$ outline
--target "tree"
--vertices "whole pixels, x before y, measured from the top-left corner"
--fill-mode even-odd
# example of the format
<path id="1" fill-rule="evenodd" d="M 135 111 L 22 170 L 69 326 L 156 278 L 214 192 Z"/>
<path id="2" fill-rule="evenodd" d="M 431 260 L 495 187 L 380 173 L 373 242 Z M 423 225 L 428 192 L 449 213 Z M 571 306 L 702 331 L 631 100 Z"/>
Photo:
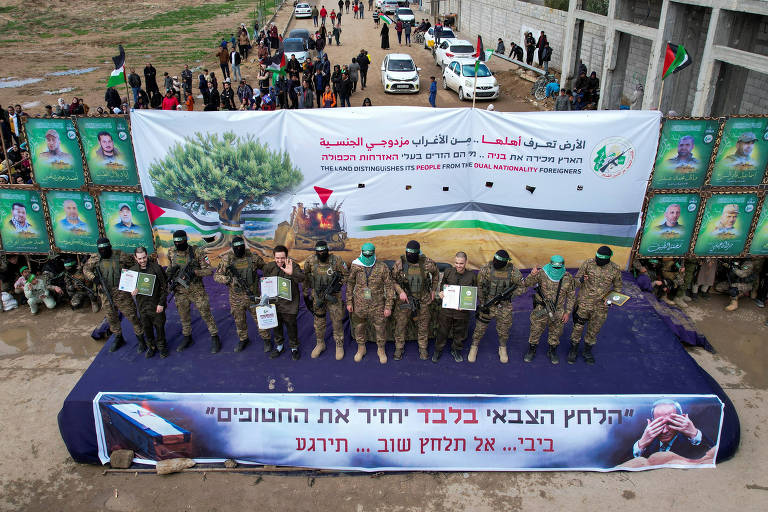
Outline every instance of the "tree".
<path id="1" fill-rule="evenodd" d="M 157 195 L 182 205 L 194 211 L 217 212 L 221 223 L 226 226 L 241 227 L 240 215 L 247 205 L 269 207 L 273 197 L 290 190 L 301 183 L 303 176 L 299 170 L 293 166 L 287 151 L 277 152 L 249 136 L 240 139 L 234 132 L 227 132 L 222 135 L 196 133 L 194 138 L 186 138 L 183 143 L 176 143 L 164 160 L 151 164 L 149 174 Z M 221 245 L 230 240 L 233 235 L 225 233 L 214 245 Z"/>

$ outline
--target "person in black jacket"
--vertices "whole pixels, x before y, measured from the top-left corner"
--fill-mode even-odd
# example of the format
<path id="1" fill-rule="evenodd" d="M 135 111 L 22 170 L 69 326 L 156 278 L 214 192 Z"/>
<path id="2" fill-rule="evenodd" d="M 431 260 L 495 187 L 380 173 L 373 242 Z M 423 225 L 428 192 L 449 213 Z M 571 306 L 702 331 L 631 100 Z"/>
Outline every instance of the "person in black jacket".
<path id="1" fill-rule="evenodd" d="M 359 69 L 361 86 L 361 90 L 364 90 L 367 84 L 367 73 L 369 66 L 370 62 L 369 58 L 365 49 L 361 49 L 356 59 Z"/>
<path id="2" fill-rule="evenodd" d="M 633 457 L 648 457 L 654 453 L 670 451 L 682 457 L 689 459 L 701 459 L 714 445 L 711 440 L 698 429 L 686 414 L 684 414 L 679 403 L 670 399 L 661 399 L 654 403 L 651 410 L 653 419 L 647 419 L 647 424 L 642 435 L 633 445 L 632 452 Z"/>
<path id="3" fill-rule="evenodd" d="M 114 108 L 120 108 L 121 104 L 121 99 L 119 94 L 114 87 L 109 87 L 105 94 L 105 101 L 107 105 L 109 112 L 112 113 Z"/>
<path id="4" fill-rule="evenodd" d="M 147 347 L 138 346 L 140 353 L 144 347 L 146 352 L 145 357 L 151 359 L 159 349 L 161 359 L 168 356 L 165 332 L 166 315 L 165 310 L 167 298 L 167 278 L 164 270 L 155 260 L 149 258 L 145 247 L 136 247 L 134 255 L 136 263 L 130 270 L 155 276 L 155 280 L 151 295 L 139 294 L 138 287 L 132 292 L 132 296 L 136 298 L 140 315 L 144 330 Z"/>
<path id="5" fill-rule="evenodd" d="M 223 84 L 223 89 L 220 96 L 221 106 L 223 110 L 236 110 L 234 99 L 235 96 L 234 91 L 231 86 L 230 78 L 226 78 Z"/>
<path id="6" fill-rule="evenodd" d="M 146 90 L 150 95 L 155 92 L 160 92 L 156 80 L 156 69 L 148 62 L 143 72 L 145 79 Z"/>

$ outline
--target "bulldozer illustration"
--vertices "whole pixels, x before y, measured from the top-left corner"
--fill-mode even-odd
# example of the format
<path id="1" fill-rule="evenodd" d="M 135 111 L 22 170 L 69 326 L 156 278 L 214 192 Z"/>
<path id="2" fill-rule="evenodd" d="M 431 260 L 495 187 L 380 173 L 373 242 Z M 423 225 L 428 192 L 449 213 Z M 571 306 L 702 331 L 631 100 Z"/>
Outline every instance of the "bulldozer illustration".
<path id="1" fill-rule="evenodd" d="M 300 202 L 293 206 L 290 216 L 290 222 L 282 221 L 276 228 L 274 239 L 276 245 L 283 245 L 289 249 L 313 250 L 317 240 L 325 240 L 328 244 L 330 250 L 339 250 L 344 249 L 347 238 L 345 214 L 339 209 L 344 201 L 332 205 L 315 203 L 310 207 L 306 207 Z"/>

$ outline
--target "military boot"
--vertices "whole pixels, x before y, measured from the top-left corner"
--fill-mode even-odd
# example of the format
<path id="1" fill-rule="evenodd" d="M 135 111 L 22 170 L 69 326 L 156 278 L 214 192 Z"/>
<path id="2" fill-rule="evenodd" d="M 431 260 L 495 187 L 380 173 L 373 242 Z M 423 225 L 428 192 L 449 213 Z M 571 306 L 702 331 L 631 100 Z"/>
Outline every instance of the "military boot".
<path id="1" fill-rule="evenodd" d="M 335 345 L 336 350 L 335 351 L 335 359 L 338 360 L 342 360 L 344 357 L 345 353 L 344 348 L 344 344 L 343 340 L 341 341 L 337 341 Z"/>
<path id="2" fill-rule="evenodd" d="M 177 347 L 177 352 L 181 352 L 193 344 L 193 341 L 190 335 L 184 335 L 182 344 Z"/>
<path id="3" fill-rule="evenodd" d="M 585 345 L 583 353 L 583 356 L 586 362 L 586 363 L 591 365 L 595 363 L 595 359 L 592 353 L 592 345 L 586 344 Z"/>
<path id="4" fill-rule="evenodd" d="M 437 363 L 440 358 L 442 354 L 442 351 L 440 350 L 435 349 L 431 358 L 431 360 L 433 363 Z"/>
<path id="5" fill-rule="evenodd" d="M 122 335 L 123 334 L 116 334 L 113 342 L 109 350 L 109 352 L 114 352 L 116 351 L 125 344 L 125 341 Z"/>
<path id="6" fill-rule="evenodd" d="M 378 346 L 377 351 L 377 356 L 378 354 L 380 364 L 386 364 L 387 362 L 387 357 L 386 353 L 385 348 L 384 346 Z"/>
<path id="7" fill-rule="evenodd" d="M 264 345 L 263 349 L 264 353 L 270 353 L 272 349 L 272 343 L 270 339 L 266 339 L 264 340 L 263 341 Z"/>
<path id="8" fill-rule="evenodd" d="M 234 352 L 240 352 L 244 350 L 247 346 L 249 342 L 249 338 L 245 338 L 240 340 L 234 350 Z"/>
<path id="9" fill-rule="evenodd" d="M 547 354 L 552 364 L 559 364 L 559 357 L 557 353 L 557 346 L 559 345 L 549 345 L 548 349 Z"/>
<path id="10" fill-rule="evenodd" d="M 470 348 L 469 353 L 467 358 L 468 362 L 473 363 L 476 361 L 476 358 L 478 350 L 478 345 L 472 344 Z"/>
<path id="11" fill-rule="evenodd" d="M 458 363 L 463 362 L 463 357 L 460 351 L 459 351 L 455 349 L 451 349 L 451 354 L 456 362 Z"/>
<path id="12" fill-rule="evenodd" d="M 508 357 L 507 350 L 506 346 L 499 346 L 498 353 L 500 362 L 504 364 L 508 363 Z"/>
<path id="13" fill-rule="evenodd" d="M 313 359 L 318 358 L 321 354 L 321 353 L 325 351 L 326 347 L 326 345 L 324 341 L 318 340 L 315 347 L 314 348 L 311 353 L 311 358 Z"/>
<path id="14" fill-rule="evenodd" d="M 149 339 L 147 340 L 148 348 L 145 354 L 145 358 L 149 359 L 153 357 L 157 352 L 157 350 L 155 340 Z"/>
<path id="15" fill-rule="evenodd" d="M 725 307 L 725 311 L 735 311 L 738 307 L 738 298 L 731 298 L 730 303 Z"/>
<path id="16" fill-rule="evenodd" d="M 141 354 L 147 351 L 147 346 L 144 335 L 137 335 L 138 342 L 137 349 L 137 354 Z"/>
<path id="17" fill-rule="evenodd" d="M 537 349 L 537 345 L 533 344 L 529 344 L 529 346 L 528 350 L 524 356 L 524 361 L 526 362 L 530 362 L 534 359 Z"/>
<path id="18" fill-rule="evenodd" d="M 360 362 L 364 356 L 365 356 L 367 351 L 365 345 L 363 344 L 358 344 L 357 352 L 354 356 L 354 361 L 356 362 Z"/>
<path id="19" fill-rule="evenodd" d="M 219 352 L 220 351 L 222 346 L 221 343 L 219 336 L 216 333 L 215 335 L 211 335 L 211 347 L 210 352 L 211 354 L 215 354 Z"/>
<path id="20" fill-rule="evenodd" d="M 569 351 L 567 356 L 567 360 L 568 364 L 574 364 L 576 361 L 578 353 L 578 349 L 579 343 L 571 343 Z"/>
<path id="21" fill-rule="evenodd" d="M 403 343 L 396 343 L 394 352 L 393 359 L 398 361 L 402 359 L 404 355 L 405 344 Z"/>

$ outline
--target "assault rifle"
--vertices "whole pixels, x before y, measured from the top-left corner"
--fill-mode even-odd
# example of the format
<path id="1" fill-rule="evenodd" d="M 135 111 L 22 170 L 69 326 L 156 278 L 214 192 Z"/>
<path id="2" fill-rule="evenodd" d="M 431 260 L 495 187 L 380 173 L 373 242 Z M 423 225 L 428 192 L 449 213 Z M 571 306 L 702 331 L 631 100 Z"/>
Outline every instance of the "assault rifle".
<path id="1" fill-rule="evenodd" d="M 65 281 L 71 281 L 73 288 L 77 289 L 81 289 L 87 293 L 91 300 L 97 300 L 98 296 L 86 283 L 70 274 L 65 272 L 64 277 Z"/>
<path id="2" fill-rule="evenodd" d="M 516 289 L 518 285 L 513 284 L 498 294 L 491 298 L 481 305 L 478 309 L 484 314 L 489 315 L 491 307 L 498 303 L 508 300 Z"/>
<path id="3" fill-rule="evenodd" d="M 238 272 L 232 263 L 227 267 L 228 272 L 231 274 L 232 278 L 235 282 L 236 286 L 244 292 L 252 303 L 257 304 L 259 303 L 259 299 L 258 299 L 253 292 L 247 285 L 241 277 Z"/>
<path id="4" fill-rule="evenodd" d="M 555 305 L 552 301 L 545 298 L 542 291 L 540 286 L 536 286 L 535 290 L 540 299 L 539 304 L 543 305 L 547 311 L 550 318 L 554 318 L 555 310 Z"/>
<path id="5" fill-rule="evenodd" d="M 322 309 L 326 304 L 336 304 L 338 300 L 336 294 L 341 290 L 343 283 L 342 274 L 338 272 L 333 272 L 331 275 L 331 279 L 324 289 L 321 292 L 317 293 L 318 298 L 315 302 L 311 295 L 305 295 L 305 302 L 307 309 L 318 316 L 315 312 L 319 309 Z"/>
<path id="6" fill-rule="evenodd" d="M 408 281 L 404 281 L 401 283 L 401 287 L 406 294 L 408 308 L 410 309 L 410 314 L 411 318 L 415 318 L 418 314 L 421 307 L 420 300 L 414 296 L 409 285 Z"/>
<path id="7" fill-rule="evenodd" d="M 190 287 L 194 279 L 195 275 L 194 273 L 197 262 L 196 258 L 191 258 L 189 262 L 184 267 L 180 267 L 177 265 L 172 266 L 168 273 L 168 281 L 171 292 L 168 297 L 168 303 L 172 300 L 173 296 L 176 292 L 179 285 L 186 289 Z"/>
<path id="8" fill-rule="evenodd" d="M 94 266 L 94 274 L 96 278 L 97 285 L 101 286 L 102 290 L 107 298 L 110 305 L 113 311 L 117 314 L 117 307 L 111 294 L 108 287 L 104 277 L 98 265 Z"/>

